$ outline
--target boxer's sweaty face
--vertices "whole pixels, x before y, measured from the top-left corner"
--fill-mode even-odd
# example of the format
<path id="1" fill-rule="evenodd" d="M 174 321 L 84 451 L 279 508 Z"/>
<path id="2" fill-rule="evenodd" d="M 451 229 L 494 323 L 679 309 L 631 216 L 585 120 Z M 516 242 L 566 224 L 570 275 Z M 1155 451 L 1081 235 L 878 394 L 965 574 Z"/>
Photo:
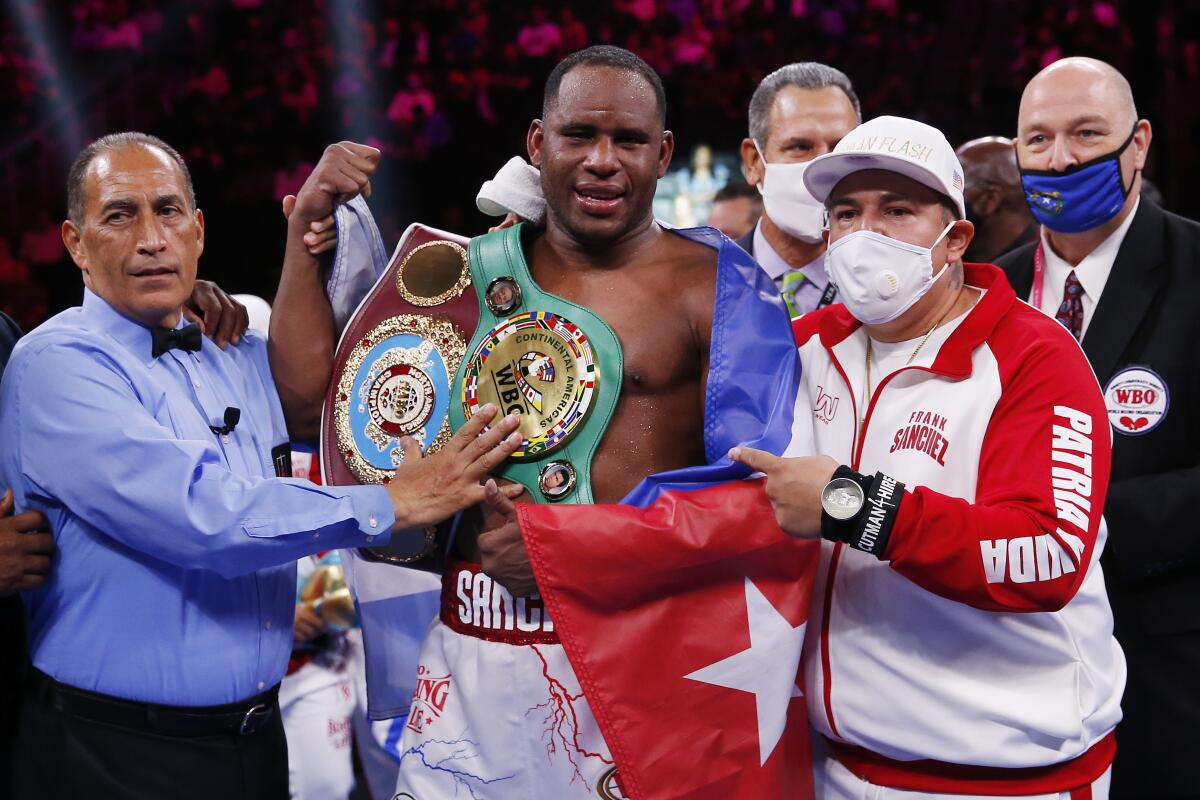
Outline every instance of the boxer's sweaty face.
<path id="1" fill-rule="evenodd" d="M 530 157 L 540 169 L 549 219 L 577 241 L 590 244 L 608 244 L 649 223 L 657 179 L 664 175 L 674 146 L 670 133 L 664 131 L 652 86 L 641 75 L 621 68 L 583 65 L 564 75 L 555 103 L 547 110 L 546 119 L 534 125 L 530 137 Z"/>
<path id="2" fill-rule="evenodd" d="M 64 224 L 64 240 L 74 260 L 83 271 L 86 285 L 124 316 L 149 326 L 173 326 L 177 321 L 183 304 L 192 292 L 203 242 L 203 217 L 199 211 L 191 209 L 183 173 L 169 155 L 154 147 L 139 144 L 120 147 L 96 156 L 84 177 L 84 217 L 80 226 L 69 221 Z"/>

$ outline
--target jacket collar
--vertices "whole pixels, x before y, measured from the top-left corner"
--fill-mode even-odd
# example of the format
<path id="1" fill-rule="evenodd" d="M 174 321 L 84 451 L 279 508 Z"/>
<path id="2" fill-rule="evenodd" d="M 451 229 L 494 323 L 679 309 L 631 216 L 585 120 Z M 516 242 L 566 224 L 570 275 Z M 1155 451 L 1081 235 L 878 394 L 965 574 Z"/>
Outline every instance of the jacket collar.
<path id="1" fill-rule="evenodd" d="M 1104 384 L 1117 366 L 1125 348 L 1148 313 L 1154 299 L 1166 282 L 1164 237 L 1165 213 L 1151 202 L 1141 202 L 1116 256 L 1109 277 L 1082 342 L 1082 346 L 1099 380 Z"/>

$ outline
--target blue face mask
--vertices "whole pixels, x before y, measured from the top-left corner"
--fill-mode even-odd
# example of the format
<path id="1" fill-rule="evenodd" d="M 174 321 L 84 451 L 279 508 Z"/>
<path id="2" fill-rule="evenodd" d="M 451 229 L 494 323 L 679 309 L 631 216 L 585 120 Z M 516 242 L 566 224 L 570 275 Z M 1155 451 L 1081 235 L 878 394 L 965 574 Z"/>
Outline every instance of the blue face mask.
<path id="1" fill-rule="evenodd" d="M 1132 141 L 1137 125 L 1123 144 L 1116 151 L 1068 168 L 1063 172 L 1020 169 L 1021 179 L 1028 206 L 1037 221 L 1051 230 L 1064 233 L 1077 233 L 1100 226 L 1115 217 L 1123 207 L 1133 180 L 1127 189 L 1122 180 L 1119 159 Z"/>

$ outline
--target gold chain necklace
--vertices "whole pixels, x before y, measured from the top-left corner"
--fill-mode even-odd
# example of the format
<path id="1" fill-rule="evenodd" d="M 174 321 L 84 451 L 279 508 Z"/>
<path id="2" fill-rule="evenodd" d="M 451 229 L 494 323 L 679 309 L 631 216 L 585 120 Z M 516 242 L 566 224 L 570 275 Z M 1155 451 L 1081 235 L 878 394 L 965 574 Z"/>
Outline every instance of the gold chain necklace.
<path id="1" fill-rule="evenodd" d="M 869 334 L 867 334 L 868 341 L 866 351 L 866 375 L 862 406 L 862 415 L 860 419 L 860 432 L 865 426 L 867 411 L 872 394 L 871 387 L 872 340 Z M 932 334 L 945 318 L 944 314 L 921 339 L 906 361 L 905 367 L 910 366 L 922 349 Z"/>

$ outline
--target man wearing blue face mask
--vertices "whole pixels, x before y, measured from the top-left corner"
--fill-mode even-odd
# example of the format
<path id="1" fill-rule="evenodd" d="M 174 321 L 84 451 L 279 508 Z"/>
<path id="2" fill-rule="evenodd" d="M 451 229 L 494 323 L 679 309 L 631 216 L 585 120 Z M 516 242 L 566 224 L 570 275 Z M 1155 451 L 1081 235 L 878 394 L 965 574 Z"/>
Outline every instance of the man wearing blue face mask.
<path id="1" fill-rule="evenodd" d="M 942 133 L 914 120 L 883 116 L 859 126 L 804 172 L 805 185 L 829 210 L 827 269 L 842 302 L 794 320 L 819 456 L 786 459 L 741 446 L 730 456 L 764 473 L 778 523 L 796 537 L 825 540 L 802 665 L 810 722 L 820 735 L 814 745 L 818 797 L 905 800 L 928 797 L 1105 798 L 1125 673 L 1098 562 L 1106 537 L 1101 517 L 1109 466 L 1109 432 L 1100 390 L 1077 344 L 1060 325 L 1020 301 L 997 266 L 961 263 L 974 232 L 965 217 L 962 168 Z"/>
<path id="2" fill-rule="evenodd" d="M 1200 672 L 1200 542 L 1193 519 L 1193 503 L 1200 491 L 1200 429 L 1195 412 L 1200 405 L 1200 357 L 1196 342 L 1200 340 L 1200 225 L 1138 200 L 1151 137 L 1150 122 L 1138 118 L 1129 82 L 1108 64 L 1090 59 L 1069 57 L 1046 68 L 1028 83 L 1021 101 L 1015 147 L 1029 206 L 1042 227 L 1039 240 L 998 260 L 1020 296 L 1059 320 L 1078 337 L 1102 387 L 1113 438 L 1112 479 L 1103 511 L 1113 538 L 1103 560 L 1117 636 L 1128 658 L 1129 677 L 1113 777 L 1114 797 L 1200 797 L 1200 777 L 1194 769 L 1194 734 L 1200 723 L 1200 694 L 1195 679 Z"/>
<path id="3" fill-rule="evenodd" d="M 751 254 L 776 283 L 793 317 L 835 301 L 835 291 L 829 286 L 824 265 L 824 208 L 805 188 L 802 177 L 807 164 L 820 155 L 830 152 L 840 139 L 861 121 L 859 102 L 847 76 L 835 68 L 815 62 L 791 63 L 767 75 L 755 90 L 749 106 L 749 136 L 742 141 L 741 152 L 747 182 L 758 188 L 763 197 L 764 211 L 757 225 L 736 242 Z"/>

